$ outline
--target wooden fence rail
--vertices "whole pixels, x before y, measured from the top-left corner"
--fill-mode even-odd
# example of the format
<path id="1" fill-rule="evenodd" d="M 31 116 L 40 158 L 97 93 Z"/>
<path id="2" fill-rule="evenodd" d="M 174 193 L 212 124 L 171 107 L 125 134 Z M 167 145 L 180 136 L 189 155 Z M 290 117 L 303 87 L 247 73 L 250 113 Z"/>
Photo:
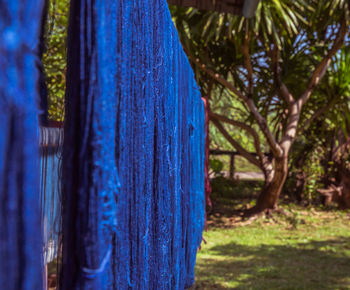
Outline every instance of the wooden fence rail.
<path id="1" fill-rule="evenodd" d="M 229 178 L 233 179 L 234 178 L 235 168 L 235 158 L 238 154 L 239 156 L 241 155 L 240 153 L 236 151 L 220 150 L 215 149 L 211 149 L 210 151 L 210 155 L 214 155 L 218 156 L 222 155 L 226 155 L 230 156 L 230 163 Z M 272 155 L 269 153 L 265 153 L 264 152 L 265 156 L 269 157 Z M 253 155 L 255 156 L 259 156 L 256 153 L 252 152 L 249 153 Z"/>

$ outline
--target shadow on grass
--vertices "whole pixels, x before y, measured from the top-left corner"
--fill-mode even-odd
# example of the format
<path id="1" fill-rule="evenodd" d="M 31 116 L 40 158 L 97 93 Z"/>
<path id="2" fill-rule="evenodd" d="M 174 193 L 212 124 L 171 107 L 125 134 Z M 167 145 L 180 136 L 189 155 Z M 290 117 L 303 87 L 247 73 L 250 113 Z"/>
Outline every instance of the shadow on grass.
<path id="1" fill-rule="evenodd" d="M 198 261 L 196 268 L 197 279 L 195 289 L 333 289 L 350 289 L 350 260 L 349 256 L 350 250 L 350 238 L 346 237 L 338 237 L 340 238 L 321 241 L 312 241 L 291 245 L 269 245 L 247 246 L 235 243 L 231 243 L 206 249 Z"/>
<path id="2" fill-rule="evenodd" d="M 218 214 L 219 215 L 229 217 L 237 215 L 247 204 L 254 203 L 255 205 L 255 200 L 263 185 L 263 181 L 256 181 L 252 180 L 248 181 L 242 180 L 232 180 L 219 176 L 211 180 L 212 190 L 211 199 L 213 207 L 208 212 L 209 216 Z"/>
<path id="3" fill-rule="evenodd" d="M 264 183 L 263 181 L 259 180 L 233 180 L 226 178 L 222 176 L 219 176 L 211 180 L 212 194 L 213 198 L 221 197 L 230 199 L 234 198 L 235 199 L 246 199 L 246 198 L 250 199 L 255 198 L 260 191 Z"/>

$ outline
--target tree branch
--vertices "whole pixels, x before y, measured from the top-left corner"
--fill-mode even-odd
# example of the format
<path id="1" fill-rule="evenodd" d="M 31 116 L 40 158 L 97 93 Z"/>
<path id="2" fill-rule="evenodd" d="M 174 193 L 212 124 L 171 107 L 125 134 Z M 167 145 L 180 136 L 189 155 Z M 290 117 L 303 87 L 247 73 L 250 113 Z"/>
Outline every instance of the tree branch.
<path id="1" fill-rule="evenodd" d="M 295 100 L 293 96 L 289 91 L 286 85 L 282 82 L 281 82 L 280 86 L 280 90 L 282 95 L 290 107 L 294 102 L 295 102 Z"/>
<path id="2" fill-rule="evenodd" d="M 207 68 L 204 64 L 200 64 L 199 58 L 195 62 L 199 68 L 210 76 L 222 85 L 231 91 L 247 105 L 251 113 L 257 122 L 262 132 L 266 138 L 269 145 L 274 155 L 278 157 L 282 157 L 283 151 L 275 139 L 267 124 L 266 120 L 259 112 L 252 99 L 247 97 L 241 92 L 233 85 L 225 79 L 218 74 L 213 72 L 211 69 Z"/>
<path id="3" fill-rule="evenodd" d="M 215 118 L 214 118 L 210 120 L 212 121 L 212 122 L 223 135 L 234 148 L 245 158 L 250 162 L 258 167 L 263 170 L 261 164 L 258 159 L 256 159 L 254 155 L 251 154 L 246 150 L 236 141 L 235 141 L 218 120 Z"/>
<path id="4" fill-rule="evenodd" d="M 348 29 L 348 20 L 346 14 L 343 19 L 336 38 L 333 45 L 331 49 L 328 53 L 323 59 L 317 66 L 313 72 L 311 78 L 305 91 L 298 100 L 290 105 L 290 109 L 288 122 L 285 134 L 280 144 L 284 151 L 289 151 L 297 133 L 297 129 L 300 118 L 301 111 L 304 105 L 309 99 L 314 89 L 319 83 L 324 76 L 331 62 L 332 58 L 342 46 L 344 43 L 345 39 Z"/>
<path id="5" fill-rule="evenodd" d="M 248 32 L 246 32 L 244 42 L 242 49 L 242 53 L 244 58 L 244 64 L 247 71 L 248 91 L 248 95 L 252 95 L 254 87 L 253 76 L 253 67 L 251 62 L 251 58 L 249 50 L 250 38 L 250 33 Z"/>
<path id="6" fill-rule="evenodd" d="M 323 107 L 319 109 L 308 119 L 298 128 L 298 134 L 300 134 L 306 130 L 310 125 L 313 121 L 319 117 L 333 107 L 333 106 L 336 102 L 337 99 L 335 97 L 330 103 Z"/>
<path id="7" fill-rule="evenodd" d="M 258 155 L 260 159 L 261 164 L 265 163 L 264 162 L 264 154 L 262 153 L 260 145 L 261 145 L 260 139 L 258 133 L 251 127 L 242 122 L 236 121 L 228 118 L 224 116 L 219 115 L 212 112 L 210 112 L 209 115 L 210 119 L 215 119 L 232 125 L 240 128 L 246 131 L 253 137 L 254 141 L 254 146 Z"/>
<path id="8" fill-rule="evenodd" d="M 274 76 L 275 82 L 277 87 L 281 94 L 284 98 L 288 105 L 291 106 L 291 105 L 295 100 L 293 96 L 289 91 L 287 87 L 281 80 L 281 71 L 279 63 L 280 53 L 277 44 L 274 43 L 274 46 L 272 50 L 270 50 L 270 54 Z"/>
<path id="9" fill-rule="evenodd" d="M 344 43 L 346 34 L 348 33 L 347 17 L 345 16 L 342 21 L 340 28 L 339 28 L 337 36 L 331 49 L 328 53 L 317 66 L 313 72 L 310 80 L 308 84 L 307 88 L 298 101 L 302 107 L 306 102 L 307 102 L 311 95 L 314 89 L 319 83 L 324 76 L 331 62 L 332 57 L 337 53 Z"/>

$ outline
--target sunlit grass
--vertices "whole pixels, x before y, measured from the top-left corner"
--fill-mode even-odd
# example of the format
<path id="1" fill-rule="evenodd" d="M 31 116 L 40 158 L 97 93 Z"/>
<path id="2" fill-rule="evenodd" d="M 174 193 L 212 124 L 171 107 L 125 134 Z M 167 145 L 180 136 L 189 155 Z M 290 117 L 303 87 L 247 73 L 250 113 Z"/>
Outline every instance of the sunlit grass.
<path id="1" fill-rule="evenodd" d="M 204 235 L 207 244 L 202 245 L 202 249 L 198 255 L 196 270 L 197 277 L 195 289 L 350 289 L 350 221 L 349 214 L 344 212 L 297 208 L 289 209 L 293 216 L 293 221 L 280 216 L 273 220 L 260 219 L 249 225 L 243 225 L 236 223 L 222 227 L 221 223 L 216 226 L 215 222 Z"/>

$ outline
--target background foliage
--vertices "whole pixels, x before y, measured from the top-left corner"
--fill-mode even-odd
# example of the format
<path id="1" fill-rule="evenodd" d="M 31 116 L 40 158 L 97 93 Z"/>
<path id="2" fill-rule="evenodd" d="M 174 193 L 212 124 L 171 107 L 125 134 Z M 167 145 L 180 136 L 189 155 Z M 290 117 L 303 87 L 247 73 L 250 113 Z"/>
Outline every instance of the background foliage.
<path id="1" fill-rule="evenodd" d="M 69 0 L 54 0 L 49 1 L 48 14 L 45 30 L 46 49 L 43 56 L 43 62 L 45 71 L 48 90 L 48 107 L 49 119 L 57 121 L 63 121 L 64 117 L 64 101 L 66 78 L 65 80 L 66 68 L 66 46 L 68 25 L 69 9 Z"/>

